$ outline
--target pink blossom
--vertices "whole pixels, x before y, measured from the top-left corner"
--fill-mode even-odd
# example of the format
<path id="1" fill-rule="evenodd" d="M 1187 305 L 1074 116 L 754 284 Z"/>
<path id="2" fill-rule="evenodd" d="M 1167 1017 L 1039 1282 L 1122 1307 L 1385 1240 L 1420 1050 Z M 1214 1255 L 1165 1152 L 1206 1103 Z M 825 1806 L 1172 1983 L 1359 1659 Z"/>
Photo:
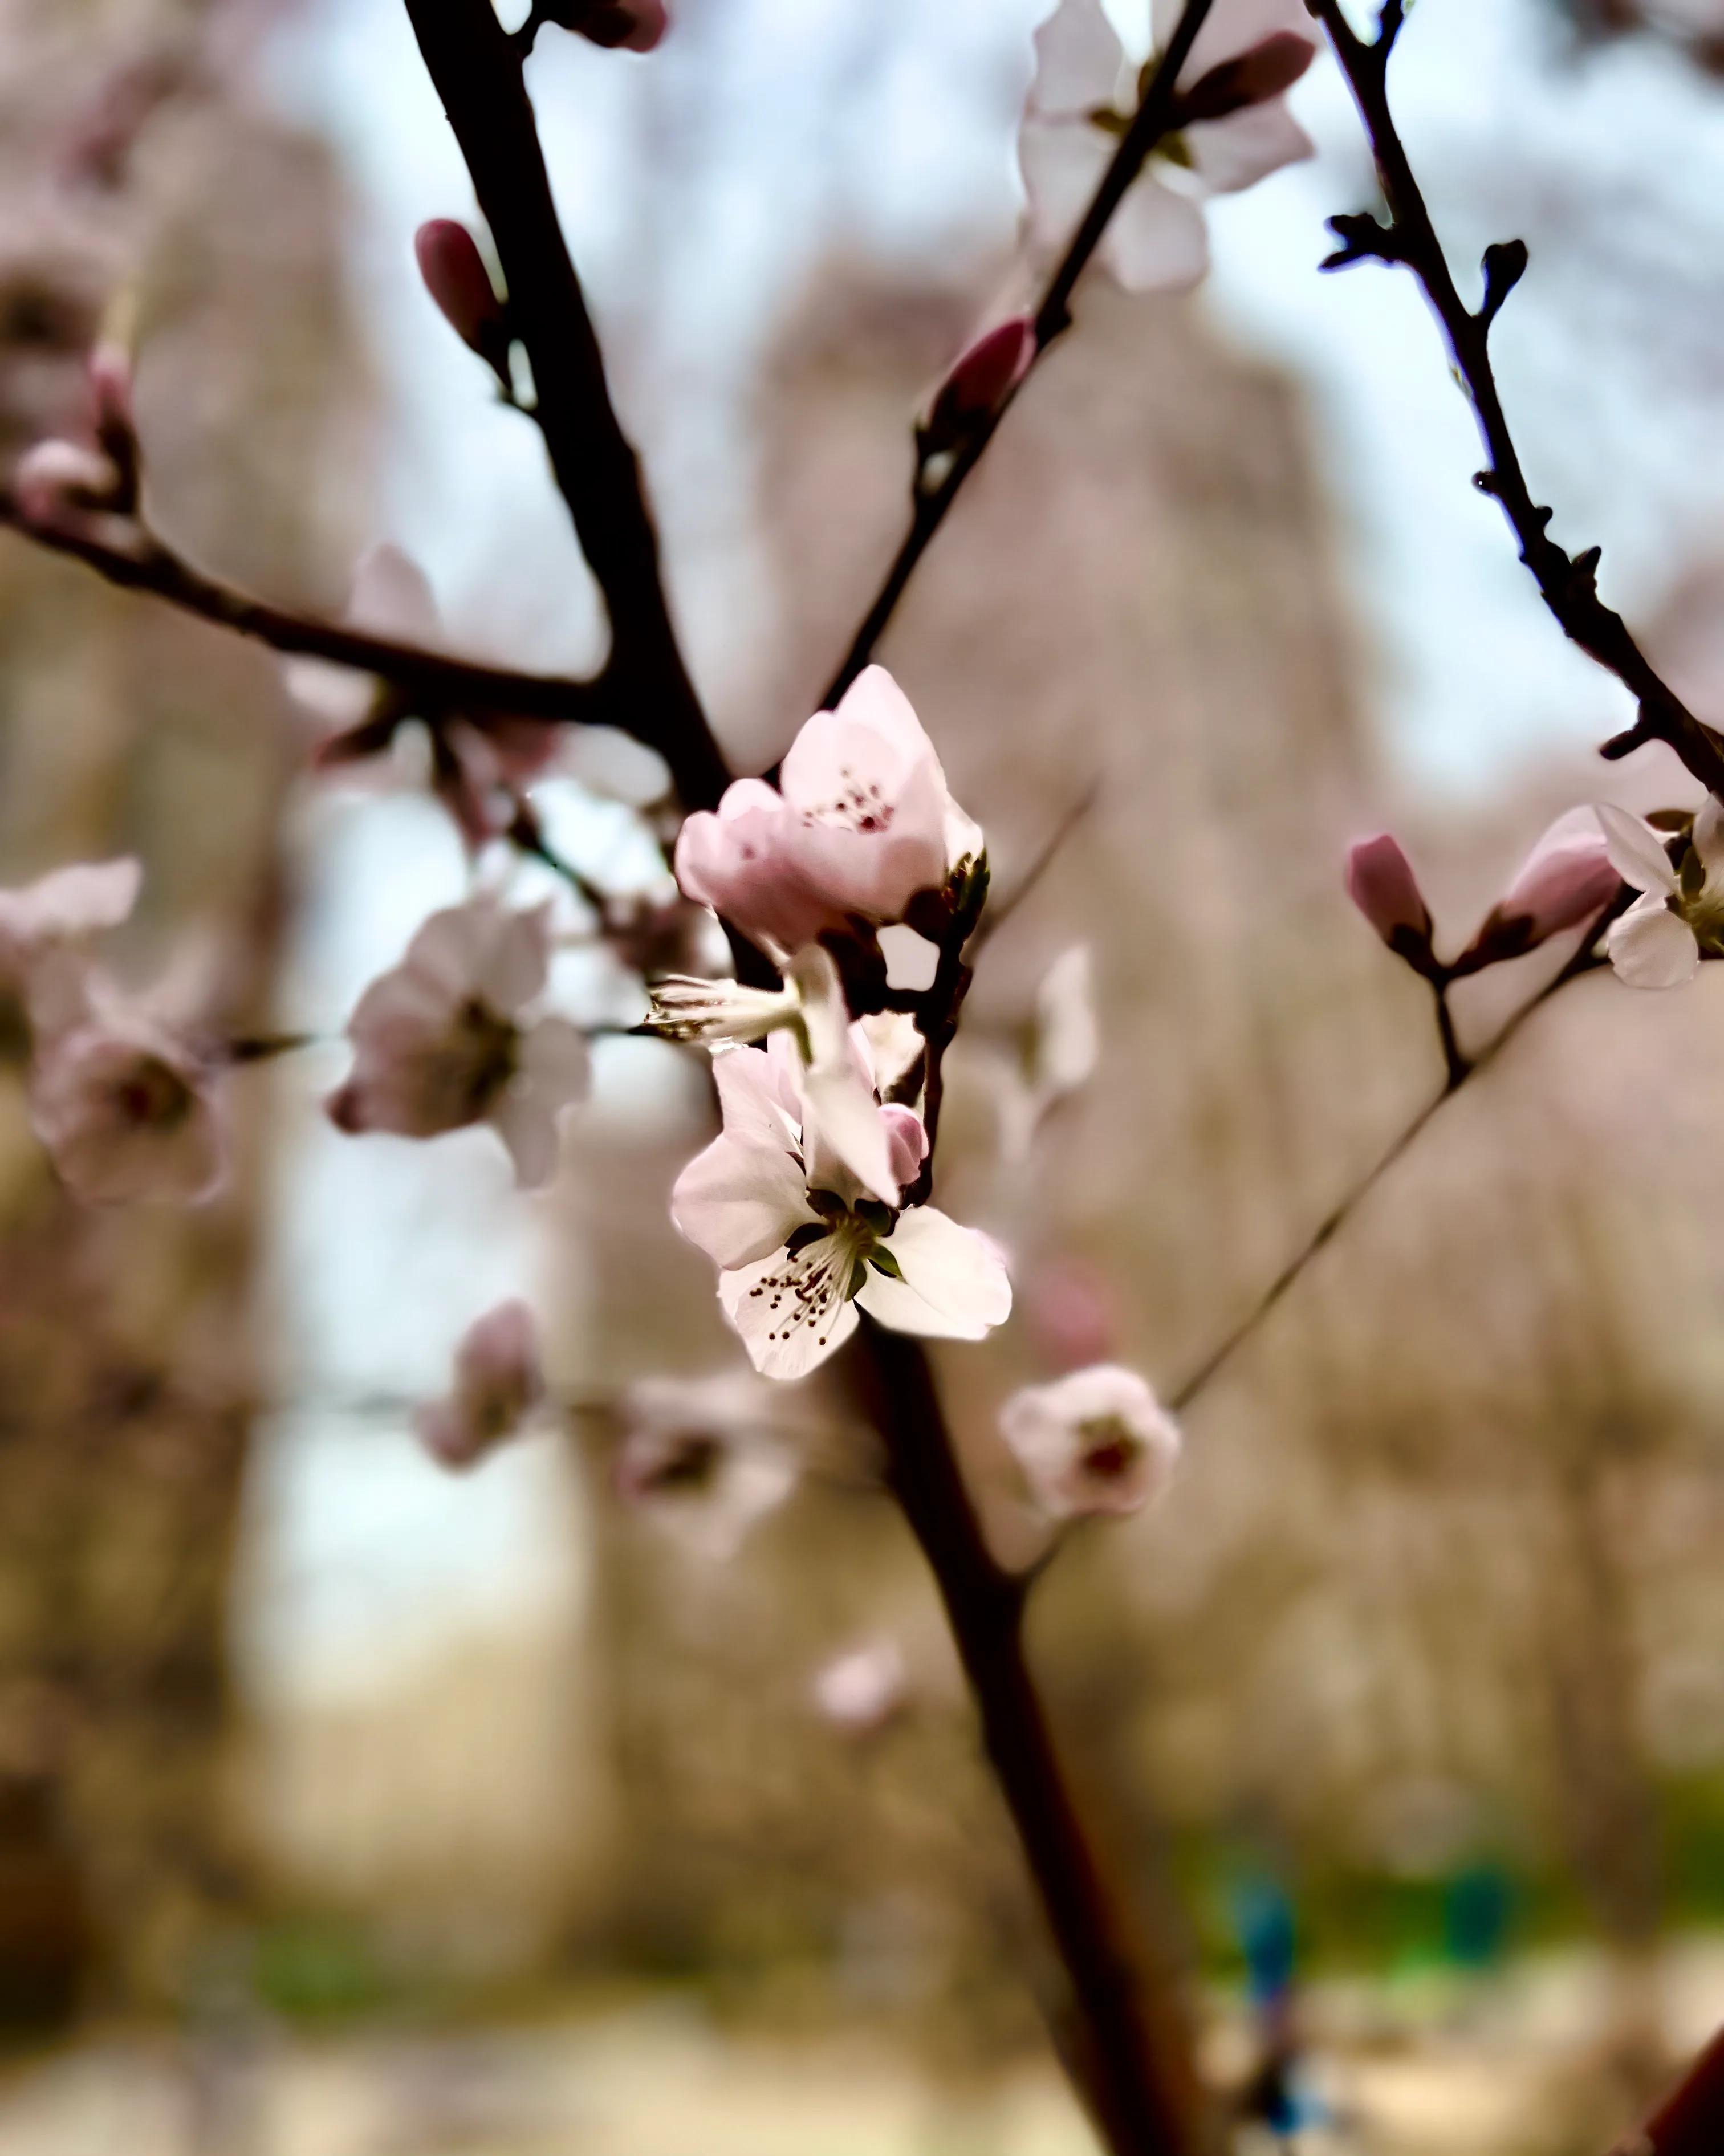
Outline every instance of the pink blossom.
<path id="1" fill-rule="evenodd" d="M 780 791 L 751 778 L 728 788 L 716 813 L 696 814 L 684 823 L 675 854 L 677 880 L 686 896 L 711 906 L 744 933 L 788 953 L 801 949 L 854 915 L 877 924 L 899 920 L 916 892 L 942 887 L 957 861 L 980 849 L 981 834 L 952 803 L 939 759 L 906 698 L 885 669 L 872 665 L 859 677 L 834 712 L 817 714 L 803 726 L 782 763 Z"/>
<path id="2" fill-rule="evenodd" d="M 1181 1448 L 1178 1426 L 1159 1404 L 1142 1377 L 1118 1365 L 1101 1364 L 1072 1373 L 1048 1384 L 1023 1388 L 1008 1400 L 1000 1414 L 1000 1431 L 1021 1466 L 1038 1507 L 1052 1519 L 1135 1512 L 1163 1492 Z"/>
<path id="3" fill-rule="evenodd" d="M 1154 155 L 1120 204 L 1098 250 L 1097 259 L 1127 290 L 1178 290 L 1197 284 L 1208 266 L 1208 243 L 1199 200 L 1205 195 L 1242 190 L 1286 163 L 1310 156 L 1312 146 L 1278 95 L 1260 92 L 1285 85 L 1294 55 L 1289 45 L 1238 70 L 1229 95 L 1253 93 L 1251 101 L 1231 106 L 1212 83 L 1206 111 L 1200 97 L 1214 70 L 1275 38 L 1297 38 L 1310 56 L 1309 20 L 1299 0 L 1219 0 L 1198 36 L 1181 79 L 1191 81 L 1198 107 L 1179 137 L 1189 164 L 1182 168 L 1165 154 Z M 1098 0 L 1064 0 L 1036 33 L 1037 67 L 1019 138 L 1019 157 L 1028 201 L 1029 240 L 1034 256 L 1050 259 L 1068 244 L 1125 131 L 1138 93 L 1126 83 L 1126 51 Z M 1178 0 L 1154 0 L 1154 31 L 1158 45 L 1169 38 L 1182 11 Z"/>
<path id="4" fill-rule="evenodd" d="M 122 857 L 107 862 L 72 864 L 53 870 L 27 887 L 0 890 L 0 978 L 22 979 L 33 963 L 56 949 L 121 924 L 134 910 L 142 873 L 136 858 Z"/>
<path id="5" fill-rule="evenodd" d="M 516 1433 L 546 1394 L 535 1316 L 527 1303 L 516 1298 L 496 1306 L 469 1326 L 455 1350 L 452 1391 L 444 1399 L 419 1409 L 414 1424 L 428 1451 L 445 1467 L 468 1468 Z"/>
<path id="6" fill-rule="evenodd" d="M 870 1735 L 888 1725 L 901 1713 L 906 1699 L 907 1674 L 902 1652 L 893 1640 L 881 1639 L 869 1641 L 833 1659 L 817 1673 L 811 1689 L 818 1711 L 835 1727 L 854 1737 Z"/>
<path id="7" fill-rule="evenodd" d="M 129 1009 L 96 993 L 87 997 L 82 1014 L 38 1034 L 29 1086 L 32 1123 L 61 1178 L 74 1194 L 89 1203 L 109 1204 L 151 1197 L 192 1203 L 211 1196 L 223 1179 L 227 1149 L 213 1062 L 183 1037 L 136 1008 Z"/>
<path id="8" fill-rule="evenodd" d="M 1106 1360 L 1115 1346 L 1118 1331 L 1118 1301 L 1107 1276 L 1087 1260 L 1070 1255 L 1053 1259 L 1038 1266 L 1022 1298 L 1024 1311 L 1040 1353 L 1055 1368 L 1068 1371 Z"/>
<path id="9" fill-rule="evenodd" d="M 1389 834 L 1356 842 L 1349 851 L 1346 875 L 1347 894 L 1385 944 L 1410 962 L 1429 959 L 1432 921 L 1410 864 L 1397 840 Z"/>
<path id="10" fill-rule="evenodd" d="M 518 1183 L 529 1188 L 547 1182 L 557 1163 L 557 1114 L 587 1091 L 589 1060 L 584 1035 L 561 1017 L 530 1015 L 546 983 L 551 948 L 548 906 L 511 913 L 494 897 L 484 896 L 431 916 L 416 933 L 401 963 L 368 987 L 348 1023 L 355 1052 L 352 1074 L 326 1105 L 332 1121 L 346 1132 L 383 1131 L 423 1138 L 483 1122 L 495 1128 L 513 1158 Z"/>
<path id="11" fill-rule="evenodd" d="M 782 1422 L 777 1390 L 751 1372 L 733 1368 L 697 1378 L 661 1377 L 640 1380 L 628 1388 L 620 1404 L 623 1435 L 614 1466 L 615 1486 L 622 1500 L 706 1560 L 723 1562 L 733 1555 L 752 1527 L 789 1495 L 800 1473 L 798 1456 Z"/>
<path id="12" fill-rule="evenodd" d="M 680 1231 L 718 1265 L 720 1303 L 762 1374 L 786 1380 L 806 1375 L 856 1329 L 859 1307 L 886 1327 L 924 1336 L 979 1339 L 1008 1316 L 1012 1293 L 1002 1255 L 990 1240 L 926 1204 L 900 1209 L 868 1196 L 823 1132 L 795 1049 L 781 1032 L 766 1049 L 731 1048 L 714 1061 L 725 1129 L 680 1174 L 672 1193 L 671 1215 Z M 901 1105 L 876 1108 L 896 1183 L 909 1183 L 926 1156 L 927 1138 L 919 1117 Z"/>

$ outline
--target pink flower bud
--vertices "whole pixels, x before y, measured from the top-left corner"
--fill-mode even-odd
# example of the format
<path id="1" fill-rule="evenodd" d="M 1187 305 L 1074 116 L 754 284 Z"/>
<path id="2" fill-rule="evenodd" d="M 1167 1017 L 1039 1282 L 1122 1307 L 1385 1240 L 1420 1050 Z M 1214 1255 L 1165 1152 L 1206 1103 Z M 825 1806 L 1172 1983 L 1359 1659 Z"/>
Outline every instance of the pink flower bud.
<path id="1" fill-rule="evenodd" d="M 123 489 L 122 476 L 110 458 L 99 450 L 64 439 L 54 439 L 38 443 L 21 459 L 13 475 L 13 489 L 19 509 L 28 522 L 52 525 L 80 512 L 114 510 L 119 506 Z"/>
<path id="2" fill-rule="evenodd" d="M 1607 841 L 1601 832 L 1568 829 L 1566 818 L 1546 832 L 1486 919 L 1470 949 L 1456 963 L 1456 970 L 1471 972 L 1534 949 L 1549 938 L 1598 914 L 1619 891 L 1623 880 L 1609 858 Z"/>
<path id="3" fill-rule="evenodd" d="M 506 364 L 505 315 L 473 235 L 458 221 L 439 218 L 422 223 L 415 234 L 414 249 L 422 279 L 431 298 L 464 341 L 495 368 Z"/>
<path id="4" fill-rule="evenodd" d="M 1415 966 L 1430 962 L 1432 922 L 1410 865 L 1398 841 L 1391 834 L 1384 834 L 1357 842 L 1349 851 L 1346 876 L 1347 893 L 1385 944 Z"/>
<path id="5" fill-rule="evenodd" d="M 1178 126 L 1215 120 L 1280 95 L 1303 75 L 1316 54 L 1315 43 L 1293 31 L 1278 31 L 1250 48 L 1211 69 L 1178 96 Z"/>
<path id="6" fill-rule="evenodd" d="M 1026 376 L 1036 356 L 1037 344 L 1033 319 L 1020 312 L 998 324 L 972 341 L 956 361 L 936 394 L 921 430 L 924 452 L 932 454 L 952 448 L 979 421 L 994 415 Z"/>

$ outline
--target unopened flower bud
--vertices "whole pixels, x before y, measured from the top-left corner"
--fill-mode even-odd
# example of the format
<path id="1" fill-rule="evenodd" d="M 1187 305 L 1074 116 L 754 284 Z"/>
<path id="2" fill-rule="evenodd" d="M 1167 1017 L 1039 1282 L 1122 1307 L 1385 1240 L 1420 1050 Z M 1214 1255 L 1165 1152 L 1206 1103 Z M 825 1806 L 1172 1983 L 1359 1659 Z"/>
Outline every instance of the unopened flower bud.
<path id="1" fill-rule="evenodd" d="M 972 342 L 956 361 L 937 391 L 920 432 L 924 456 L 941 454 L 957 445 L 977 423 L 994 416 L 1026 376 L 1036 356 L 1037 344 L 1033 319 L 1020 312 L 998 324 Z"/>
<path id="2" fill-rule="evenodd" d="M 101 451 L 64 439 L 54 439 L 38 443 L 21 459 L 13 475 L 13 491 L 27 522 L 54 525 L 70 513 L 116 511 L 123 506 L 124 480 L 112 460 Z"/>
<path id="3" fill-rule="evenodd" d="M 1620 891 L 1622 880 L 1611 860 L 1603 832 L 1567 829 L 1561 823 L 1545 834 L 1486 919 L 1470 949 L 1456 963 L 1456 970 L 1471 972 L 1534 949 L 1549 938 L 1598 914 Z"/>
<path id="4" fill-rule="evenodd" d="M 507 385 L 508 334 L 505 311 L 472 234 L 457 220 L 438 218 L 423 223 L 415 234 L 414 249 L 422 279 L 430 296 L 461 339 L 490 365 Z"/>
<path id="5" fill-rule="evenodd" d="M 1291 31 L 1280 31 L 1208 70 L 1178 97 L 1176 126 L 1213 121 L 1280 95 L 1303 75 L 1316 54 L 1315 43 Z"/>
<path id="6" fill-rule="evenodd" d="M 547 18 L 603 49 L 622 49 L 643 53 L 654 49 L 667 33 L 670 17 L 663 0 L 563 0 L 545 10 Z"/>
<path id="7" fill-rule="evenodd" d="M 133 366 L 131 354 L 124 346 L 114 339 L 105 339 L 92 347 L 86 366 L 98 434 L 104 441 L 111 431 L 130 438 L 136 434 L 133 399 Z"/>
<path id="8" fill-rule="evenodd" d="M 1399 844 L 1391 834 L 1383 834 L 1354 843 L 1348 855 L 1346 883 L 1349 896 L 1384 942 L 1416 970 L 1428 970 L 1434 963 L 1431 948 L 1432 921 L 1413 870 Z"/>

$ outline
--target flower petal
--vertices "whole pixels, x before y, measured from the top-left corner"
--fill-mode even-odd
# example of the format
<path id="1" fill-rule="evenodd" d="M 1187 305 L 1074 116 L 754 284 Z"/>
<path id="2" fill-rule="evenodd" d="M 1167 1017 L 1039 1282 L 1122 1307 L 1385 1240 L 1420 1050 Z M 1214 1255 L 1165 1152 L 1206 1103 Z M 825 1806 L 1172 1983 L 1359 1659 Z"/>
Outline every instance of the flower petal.
<path id="1" fill-rule="evenodd" d="M 1009 1315 L 1012 1299 L 1010 1282 L 999 1248 L 988 1238 L 951 1219 L 935 1208 L 923 1206 L 902 1213 L 885 1246 L 899 1264 L 901 1277 L 894 1280 L 870 1269 L 867 1281 L 855 1299 L 870 1316 L 893 1329 L 929 1337 L 980 1339 Z"/>
<path id="2" fill-rule="evenodd" d="M 755 1263 L 723 1270 L 718 1286 L 719 1299 L 726 1317 L 743 1342 L 757 1372 L 780 1382 L 800 1378 L 820 1365 L 849 1337 L 859 1322 L 854 1301 L 837 1302 L 821 1321 L 786 1324 L 782 1306 L 776 1307 L 771 1294 L 756 1292 L 764 1276 L 774 1273 L 782 1266 L 783 1252 L 777 1250 Z"/>
<path id="3" fill-rule="evenodd" d="M 1312 157 L 1315 146 L 1280 98 L 1272 98 L 1208 123 L 1192 126 L 1187 137 L 1194 169 L 1209 192 L 1225 193 L 1244 190 L 1286 165 Z"/>
<path id="4" fill-rule="evenodd" d="M 728 1129 L 686 1165 L 673 1186 L 670 1212 L 678 1231 L 721 1267 L 734 1268 L 763 1260 L 782 1247 L 795 1228 L 816 1217 L 806 1204 L 806 1183 L 802 1166 L 786 1145 L 777 1147 L 733 1137 Z"/>
<path id="5" fill-rule="evenodd" d="M 1598 803 L 1593 809 L 1606 838 L 1610 860 L 1624 880 L 1642 892 L 1670 896 L 1676 892 L 1679 884 L 1660 834 L 1648 822 L 1612 803 Z"/>
<path id="6" fill-rule="evenodd" d="M 1111 104 L 1118 91 L 1125 54 L 1121 43 L 1098 0 L 1064 0 L 1034 34 L 1037 68 L 1029 94 L 1029 110 L 1041 116 L 1083 114 L 1098 105 Z"/>
<path id="7" fill-rule="evenodd" d="M 495 1105 L 487 1118 L 500 1134 L 514 1164 L 517 1187 L 522 1189 L 539 1189 L 552 1180 L 559 1152 L 555 1110 L 530 1087 L 511 1086 Z"/>
<path id="8" fill-rule="evenodd" d="M 1195 203 L 1162 184 L 1152 171 L 1147 172 L 1127 192 L 1110 224 L 1098 254 L 1104 266 L 1124 290 L 1131 293 L 1186 290 L 1198 284 L 1208 268 L 1208 244 L 1202 213 Z"/>
<path id="9" fill-rule="evenodd" d="M 385 541 L 369 548 L 356 568 L 347 612 L 350 622 L 377 634 L 422 644 L 435 644 L 440 631 L 439 611 L 430 584 L 421 566 L 400 547 Z"/>
<path id="10" fill-rule="evenodd" d="M 1029 245 L 1037 256 L 1052 256 L 1070 239 L 1109 162 L 1111 140 L 1083 119 L 1045 121 L 1033 118 L 1026 121 L 1018 137 L 1018 162 L 1026 195 Z"/>
<path id="11" fill-rule="evenodd" d="M 1618 977 L 1628 984 L 1639 988 L 1657 989 L 1681 985 L 1693 976 L 1700 963 L 1700 948 L 1691 927 L 1655 894 L 1650 894 L 1629 909 L 1609 930 L 1605 944 Z"/>
<path id="12" fill-rule="evenodd" d="M 887 1127 L 872 1091 L 847 1061 L 837 1066 L 809 1070 L 803 1082 L 808 1118 L 803 1134 L 810 1178 L 819 1173 L 818 1155 L 829 1151 L 866 1191 L 887 1205 L 897 1205 L 901 1185 L 893 1174 L 893 1154 Z"/>
<path id="13" fill-rule="evenodd" d="M 520 1074 L 538 1098 L 553 1111 L 564 1104 L 585 1098 L 590 1085 L 591 1058 L 586 1034 L 569 1020 L 553 1015 L 539 1019 L 523 1036 L 520 1051 Z"/>
<path id="14" fill-rule="evenodd" d="M 1708 882 L 1724 878 L 1724 803 L 1710 793 L 1696 814 L 1692 831 L 1692 842 L 1707 873 Z"/>

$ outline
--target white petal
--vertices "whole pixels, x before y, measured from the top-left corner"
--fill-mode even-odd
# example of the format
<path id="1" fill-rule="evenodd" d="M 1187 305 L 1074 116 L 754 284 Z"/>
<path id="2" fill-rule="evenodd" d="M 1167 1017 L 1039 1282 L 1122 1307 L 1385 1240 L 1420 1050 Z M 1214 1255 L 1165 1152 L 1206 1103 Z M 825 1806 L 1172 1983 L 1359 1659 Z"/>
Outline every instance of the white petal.
<path id="1" fill-rule="evenodd" d="M 570 1021 L 553 1014 L 540 1020 L 524 1034 L 520 1052 L 521 1074 L 539 1099 L 552 1109 L 585 1097 L 590 1084 L 591 1058 L 586 1035 Z"/>
<path id="2" fill-rule="evenodd" d="M 541 1188 L 552 1178 L 559 1154 L 555 1111 L 530 1088 L 510 1088 L 495 1106 L 488 1118 L 500 1134 L 513 1160 L 517 1186 L 523 1189 Z"/>
<path id="3" fill-rule="evenodd" d="M 1696 814 L 1692 833 L 1693 844 L 1706 871 L 1709 882 L 1724 877 L 1724 806 L 1716 796 L 1709 794 Z"/>
<path id="4" fill-rule="evenodd" d="M 1618 977 L 1629 985 L 1655 990 L 1680 985 L 1691 978 L 1700 964 L 1699 947 L 1692 929 L 1655 895 L 1650 895 L 1630 908 L 1609 930 L 1605 944 Z"/>
<path id="5" fill-rule="evenodd" d="M 804 1130 L 804 1146 L 812 1146 L 815 1153 L 829 1150 L 868 1192 L 888 1205 L 896 1205 L 901 1191 L 893 1174 L 887 1129 L 870 1088 L 847 1062 L 836 1067 L 808 1070 L 803 1085 L 811 1128 Z M 815 1158 L 809 1158 L 809 1175 L 818 1173 Z"/>
<path id="6" fill-rule="evenodd" d="M 854 1331 L 859 1322 L 854 1301 L 836 1302 L 820 1321 L 787 1324 L 782 1303 L 775 1308 L 771 1293 L 756 1293 L 763 1275 L 774 1274 L 784 1263 L 782 1249 L 755 1263 L 721 1272 L 717 1291 L 725 1315 L 742 1341 L 755 1368 L 764 1376 L 782 1381 L 802 1378 L 826 1360 Z"/>
<path id="7" fill-rule="evenodd" d="M 479 901 L 438 911 L 427 917 L 413 937 L 402 964 L 420 979 L 449 998 L 461 1000 L 482 985 L 483 966 L 494 936 L 496 909 L 492 901 Z"/>
<path id="8" fill-rule="evenodd" d="M 1214 122 L 1193 126 L 1186 136 L 1195 170 L 1208 191 L 1220 194 L 1243 190 L 1286 165 L 1312 157 L 1315 146 L 1279 96 L 1245 108 Z"/>
<path id="9" fill-rule="evenodd" d="M 807 1184 L 801 1164 L 787 1149 L 733 1137 L 728 1129 L 684 1168 L 671 1193 L 670 1213 L 677 1230 L 722 1267 L 733 1267 L 763 1259 L 783 1245 L 794 1228 L 815 1217 L 806 1204 Z"/>
<path id="10" fill-rule="evenodd" d="M 800 1105 L 783 1065 L 775 1055 L 747 1046 L 714 1054 L 712 1068 L 726 1137 L 779 1152 L 790 1150 L 799 1119 Z"/>
<path id="11" fill-rule="evenodd" d="M 897 1260 L 903 1277 L 894 1281 L 871 1268 L 856 1300 L 870 1316 L 893 1329 L 932 1337 L 980 1339 L 1009 1315 L 1013 1294 L 1003 1257 L 991 1240 L 955 1222 L 933 1207 L 916 1207 L 901 1214 L 885 1246 Z"/>
<path id="12" fill-rule="evenodd" d="M 1030 92 L 1030 109 L 1041 115 L 1083 113 L 1098 105 L 1111 104 L 1118 90 L 1124 58 L 1123 46 L 1098 0 L 1061 0 L 1061 3 L 1035 32 L 1036 72 Z"/>
<path id="13" fill-rule="evenodd" d="M 1208 244 L 1202 213 L 1196 203 L 1162 184 L 1152 169 L 1131 186 L 1116 212 L 1100 249 L 1100 259 L 1118 284 L 1129 293 L 1187 290 L 1200 281 L 1208 268 Z"/>
<path id="14" fill-rule="evenodd" d="M 1217 0 L 1193 45 L 1192 53 L 1181 74 L 1181 83 L 1189 85 L 1224 60 L 1238 55 L 1279 31 L 1288 31 L 1314 40 L 1315 28 L 1303 0 Z M 1183 0 L 1152 0 L 1152 20 L 1154 44 L 1158 50 L 1167 46 L 1183 11 Z"/>
<path id="15" fill-rule="evenodd" d="M 849 1010 L 838 968 L 829 952 L 821 945 L 813 944 L 796 954 L 787 968 L 787 978 L 797 991 L 802 1019 L 808 1038 L 810 1063 L 815 1067 L 840 1067 L 848 1062 Z"/>
<path id="16" fill-rule="evenodd" d="M 1678 882 L 1660 834 L 1646 821 L 1612 803 L 1598 803 L 1593 809 L 1607 840 L 1610 860 L 1624 880 L 1640 891 L 1670 896 L 1677 892 Z"/>
<path id="17" fill-rule="evenodd" d="M 382 635 L 423 644 L 436 641 L 440 625 L 438 607 L 429 583 L 420 566 L 400 547 L 388 542 L 371 547 L 357 567 L 349 603 L 348 618 L 355 625 Z"/>
<path id="18" fill-rule="evenodd" d="M 1060 954 L 1044 976 L 1038 989 L 1033 1085 L 1050 1098 L 1058 1098 L 1080 1088 L 1093 1075 L 1100 1059 L 1100 1036 L 1095 1004 L 1091 952 L 1087 944 L 1077 944 Z"/>
<path id="19" fill-rule="evenodd" d="M 1039 255 L 1053 254 L 1070 240 L 1105 171 L 1111 151 L 1111 139 L 1082 120 L 1045 121 L 1027 121 L 1018 137 L 1019 164 L 1026 193 L 1031 249 Z"/>

